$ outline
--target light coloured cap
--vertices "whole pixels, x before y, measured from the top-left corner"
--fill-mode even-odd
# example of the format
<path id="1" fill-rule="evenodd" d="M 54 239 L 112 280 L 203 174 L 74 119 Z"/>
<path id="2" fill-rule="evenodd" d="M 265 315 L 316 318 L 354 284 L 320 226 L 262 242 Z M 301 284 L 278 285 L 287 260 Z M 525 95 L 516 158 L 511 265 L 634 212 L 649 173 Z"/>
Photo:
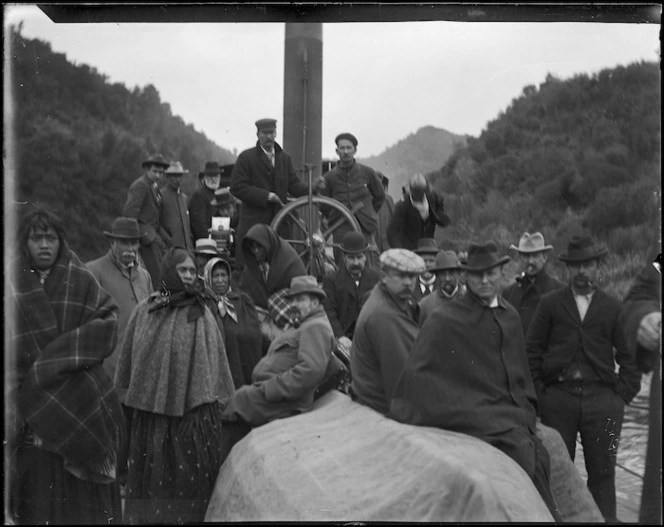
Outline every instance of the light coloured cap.
<path id="1" fill-rule="evenodd" d="M 183 175 L 183 174 L 188 173 L 188 170 L 184 170 L 180 162 L 172 162 L 165 172 L 166 175 L 172 174 Z"/>
<path id="2" fill-rule="evenodd" d="M 195 240 L 195 254 L 207 254 L 216 256 L 218 255 L 217 246 L 215 240 L 208 238 L 204 238 Z"/>
<path id="3" fill-rule="evenodd" d="M 420 274 L 426 272 L 426 266 L 423 258 L 417 254 L 409 250 L 401 248 L 395 248 L 384 251 L 380 256 L 380 266 L 394 269 L 401 272 L 416 274 Z"/>

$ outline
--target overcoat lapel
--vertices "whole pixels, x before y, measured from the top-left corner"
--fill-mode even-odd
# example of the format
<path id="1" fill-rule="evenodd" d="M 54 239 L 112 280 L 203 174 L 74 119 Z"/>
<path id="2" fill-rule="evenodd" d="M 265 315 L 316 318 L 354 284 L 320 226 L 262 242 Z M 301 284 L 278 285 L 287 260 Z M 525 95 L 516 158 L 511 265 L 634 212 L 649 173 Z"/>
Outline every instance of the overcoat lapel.
<path id="1" fill-rule="evenodd" d="M 572 292 L 571 287 L 568 287 L 565 292 L 563 299 L 563 307 L 568 313 L 572 319 L 579 323 L 581 322 L 580 315 Z"/>

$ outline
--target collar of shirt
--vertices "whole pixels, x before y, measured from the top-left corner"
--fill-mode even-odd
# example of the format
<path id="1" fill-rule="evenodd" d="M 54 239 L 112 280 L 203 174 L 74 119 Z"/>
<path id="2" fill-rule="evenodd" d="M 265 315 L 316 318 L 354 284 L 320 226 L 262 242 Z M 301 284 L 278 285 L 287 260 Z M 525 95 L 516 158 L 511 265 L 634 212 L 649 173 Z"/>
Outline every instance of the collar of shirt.
<path id="1" fill-rule="evenodd" d="M 276 159 L 276 154 L 274 149 L 274 147 L 272 151 L 268 151 L 263 148 L 261 144 L 260 148 L 266 155 L 270 160 L 275 159 Z"/>
<path id="2" fill-rule="evenodd" d="M 447 298 L 452 298 L 456 295 L 459 290 L 459 286 L 457 285 L 452 293 L 449 294 L 444 291 L 443 289 L 439 289 L 442 295 Z"/>

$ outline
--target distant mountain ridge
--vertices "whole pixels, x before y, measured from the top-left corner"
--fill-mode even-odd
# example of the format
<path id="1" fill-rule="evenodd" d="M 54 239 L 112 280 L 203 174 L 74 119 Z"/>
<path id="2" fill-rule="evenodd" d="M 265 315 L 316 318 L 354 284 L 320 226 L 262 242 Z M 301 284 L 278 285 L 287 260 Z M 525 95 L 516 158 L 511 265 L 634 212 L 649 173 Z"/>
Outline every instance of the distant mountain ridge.
<path id="1" fill-rule="evenodd" d="M 407 185 L 409 177 L 418 172 L 425 174 L 440 170 L 456 149 L 467 146 L 467 137 L 455 134 L 443 129 L 425 125 L 387 149 L 379 155 L 363 158 L 358 157 L 358 161 L 379 171 L 389 178 L 389 194 L 396 199 L 400 198 L 402 193 L 402 186 Z"/>

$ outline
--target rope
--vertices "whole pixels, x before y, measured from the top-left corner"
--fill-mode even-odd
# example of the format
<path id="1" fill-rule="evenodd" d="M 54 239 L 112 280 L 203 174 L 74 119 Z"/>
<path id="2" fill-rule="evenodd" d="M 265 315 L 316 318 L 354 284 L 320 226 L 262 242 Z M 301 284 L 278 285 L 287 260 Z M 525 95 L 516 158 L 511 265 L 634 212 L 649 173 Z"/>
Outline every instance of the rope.
<path id="1" fill-rule="evenodd" d="M 616 461 L 616 466 L 624 470 L 628 473 L 642 480 L 644 479 L 644 476 L 622 465 Z M 579 438 L 577 436 L 576 442 L 580 445 L 582 446 L 582 444 Z"/>

